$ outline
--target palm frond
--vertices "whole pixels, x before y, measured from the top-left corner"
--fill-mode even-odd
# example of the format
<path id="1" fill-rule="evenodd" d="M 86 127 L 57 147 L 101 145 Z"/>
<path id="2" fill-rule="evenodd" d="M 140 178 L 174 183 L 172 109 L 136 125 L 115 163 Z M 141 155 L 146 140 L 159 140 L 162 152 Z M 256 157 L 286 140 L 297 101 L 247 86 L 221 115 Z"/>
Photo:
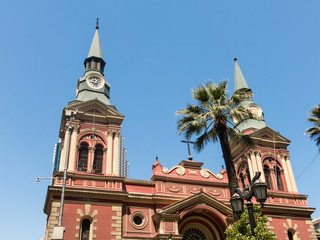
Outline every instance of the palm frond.
<path id="1" fill-rule="evenodd" d="M 312 139 L 315 141 L 316 145 L 320 147 L 320 104 L 319 104 L 313 108 L 312 109 L 310 113 L 310 115 L 307 119 L 307 121 L 311 123 L 314 126 L 309 128 L 308 128 L 305 134 L 309 135 L 309 140 Z M 320 148 L 319 149 L 320 151 Z"/>
<path id="2" fill-rule="evenodd" d="M 236 129 L 235 129 L 228 127 L 227 131 L 230 138 L 236 141 L 243 143 L 247 146 L 251 147 L 255 145 L 254 142 L 250 136 L 243 133 Z"/>

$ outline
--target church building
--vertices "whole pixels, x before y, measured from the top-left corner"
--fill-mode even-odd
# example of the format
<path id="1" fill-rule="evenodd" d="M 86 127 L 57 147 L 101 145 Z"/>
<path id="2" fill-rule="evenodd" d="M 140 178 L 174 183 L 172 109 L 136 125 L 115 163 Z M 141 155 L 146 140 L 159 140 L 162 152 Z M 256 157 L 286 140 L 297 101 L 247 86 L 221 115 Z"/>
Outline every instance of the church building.
<path id="1" fill-rule="evenodd" d="M 63 239 L 70 240 L 122 240 L 155 239 L 190 240 L 194 239 L 207 240 L 222 240 L 226 229 L 233 221 L 233 212 L 231 208 L 227 174 L 225 170 L 215 173 L 208 169 L 202 168 L 203 163 L 191 159 L 178 162 L 169 168 L 162 166 L 159 160 L 155 159 L 152 169 L 153 173 L 150 181 L 126 178 L 120 175 L 121 143 L 121 125 L 124 117 L 110 101 L 110 84 L 104 80 L 104 69 L 106 64 L 103 59 L 99 35 L 99 28 L 97 25 L 88 56 L 84 62 L 84 76 L 78 79 L 76 98 L 63 109 L 59 134 L 61 142 L 58 146 L 59 153 L 55 163 L 52 185 L 49 185 L 43 211 L 47 216 L 45 239 L 51 240 L 54 228 L 58 222 L 65 164 L 68 163 L 62 224 L 65 230 Z M 290 141 L 268 126 L 263 119 L 263 110 L 251 99 L 241 102 L 242 106 L 259 116 L 262 120 L 250 119 L 239 122 L 235 121 L 236 127 L 253 139 L 255 146 L 250 147 L 234 142 L 230 143 L 234 162 L 240 187 L 250 182 L 256 171 L 261 171 L 261 180 L 268 185 L 268 197 L 262 210 L 269 220 L 268 226 L 276 235 L 279 240 L 297 240 L 316 239 L 311 217 L 315 209 L 308 206 L 307 196 L 298 192 L 292 168 L 288 148 Z M 250 90 L 236 60 L 235 63 L 235 90 L 244 89 Z"/>

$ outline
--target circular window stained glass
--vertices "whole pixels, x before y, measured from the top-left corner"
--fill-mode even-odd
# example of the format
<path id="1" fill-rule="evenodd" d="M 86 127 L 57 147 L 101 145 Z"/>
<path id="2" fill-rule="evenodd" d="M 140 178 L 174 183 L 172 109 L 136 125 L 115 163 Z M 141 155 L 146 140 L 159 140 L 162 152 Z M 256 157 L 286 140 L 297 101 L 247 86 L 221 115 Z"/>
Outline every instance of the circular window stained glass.
<path id="1" fill-rule="evenodd" d="M 183 240 L 207 240 L 207 239 L 204 233 L 203 232 L 196 228 L 191 228 L 189 229 L 185 232 L 183 236 Z"/>

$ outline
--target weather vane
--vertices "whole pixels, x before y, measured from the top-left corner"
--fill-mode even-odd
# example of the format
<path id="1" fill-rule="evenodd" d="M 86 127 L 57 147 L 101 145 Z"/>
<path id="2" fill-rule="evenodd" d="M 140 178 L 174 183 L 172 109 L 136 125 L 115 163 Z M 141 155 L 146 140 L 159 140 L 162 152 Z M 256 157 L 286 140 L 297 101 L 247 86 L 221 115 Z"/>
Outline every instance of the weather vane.
<path id="1" fill-rule="evenodd" d="M 186 139 L 188 140 L 181 140 L 181 142 L 186 143 L 187 143 L 188 151 L 188 160 L 192 160 L 192 158 L 190 148 L 190 143 L 193 144 L 195 144 L 195 142 L 189 141 L 189 138 Z"/>
<path id="2" fill-rule="evenodd" d="M 99 29 L 99 20 L 100 20 L 97 16 L 96 21 L 96 29 Z"/>

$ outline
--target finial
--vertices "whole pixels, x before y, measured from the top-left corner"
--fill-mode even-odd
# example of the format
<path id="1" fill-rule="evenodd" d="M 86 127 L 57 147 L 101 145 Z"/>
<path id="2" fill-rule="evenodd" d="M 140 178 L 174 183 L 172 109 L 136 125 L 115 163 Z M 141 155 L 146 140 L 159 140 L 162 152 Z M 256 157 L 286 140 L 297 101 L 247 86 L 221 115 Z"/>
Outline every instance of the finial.
<path id="1" fill-rule="evenodd" d="M 156 156 L 156 160 L 158 160 L 158 156 Z"/>
<path id="2" fill-rule="evenodd" d="M 100 20 L 97 16 L 96 21 L 96 29 L 99 29 L 99 20 Z"/>
<path id="3" fill-rule="evenodd" d="M 222 165 L 222 169 L 224 169 L 224 165 Z"/>
<path id="4" fill-rule="evenodd" d="M 234 58 L 235 63 L 237 60 L 237 58 Z"/>

